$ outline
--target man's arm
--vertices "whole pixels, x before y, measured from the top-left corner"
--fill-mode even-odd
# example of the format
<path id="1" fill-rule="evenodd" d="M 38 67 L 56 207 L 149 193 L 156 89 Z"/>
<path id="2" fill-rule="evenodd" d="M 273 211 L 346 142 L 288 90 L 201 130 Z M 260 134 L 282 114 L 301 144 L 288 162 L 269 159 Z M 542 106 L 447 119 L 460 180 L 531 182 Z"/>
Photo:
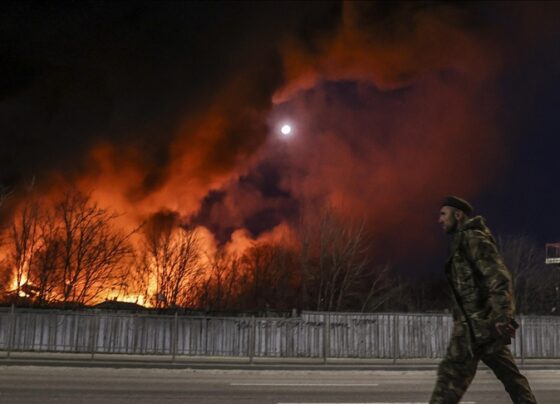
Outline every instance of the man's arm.
<path id="1" fill-rule="evenodd" d="M 477 230 L 465 232 L 466 253 L 471 263 L 476 266 L 482 276 L 482 280 L 488 294 L 488 302 L 491 308 L 490 318 L 491 322 L 495 324 L 498 333 L 513 336 L 515 333 L 515 328 L 512 323 L 515 309 L 511 276 L 505 265 L 501 256 L 495 244 L 491 238 L 482 231 Z"/>

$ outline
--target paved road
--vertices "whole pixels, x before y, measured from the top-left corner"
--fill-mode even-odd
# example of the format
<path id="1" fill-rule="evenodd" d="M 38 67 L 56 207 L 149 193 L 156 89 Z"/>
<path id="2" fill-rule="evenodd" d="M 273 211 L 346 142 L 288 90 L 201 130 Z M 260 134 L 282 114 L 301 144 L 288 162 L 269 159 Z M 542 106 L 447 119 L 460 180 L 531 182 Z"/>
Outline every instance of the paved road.
<path id="1" fill-rule="evenodd" d="M 90 404 L 199 403 L 218 404 L 241 403 L 246 404 L 279 403 L 427 403 L 434 382 L 435 371 L 283 371 L 152 369 L 79 368 L 20 366 L 0 366 L 0 403 L 53 404 Z M 488 370 L 480 370 L 462 403 L 491 404 L 505 404 L 510 402 L 501 385 Z M 540 404 L 558 404 L 560 400 L 560 370 L 529 370 L 524 372 L 529 378 Z"/>

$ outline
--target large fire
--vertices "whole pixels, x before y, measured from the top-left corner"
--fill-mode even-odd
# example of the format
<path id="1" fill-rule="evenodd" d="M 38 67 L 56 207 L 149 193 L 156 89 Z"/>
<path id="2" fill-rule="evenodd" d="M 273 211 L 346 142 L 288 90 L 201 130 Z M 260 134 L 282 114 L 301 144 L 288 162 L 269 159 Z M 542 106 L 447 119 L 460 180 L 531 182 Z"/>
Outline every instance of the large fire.
<path id="1" fill-rule="evenodd" d="M 30 295 L 29 294 L 22 290 L 22 287 L 27 284 L 27 277 L 28 276 L 24 275 L 18 280 L 17 274 L 12 274 L 12 280 L 10 283 L 9 289 L 7 290 L 15 292 L 21 297 L 27 297 Z"/>
<path id="2" fill-rule="evenodd" d="M 42 161 L 18 165 L 18 188 L 9 208 L 1 212 L 7 231 L 0 248 L 9 289 L 42 302 L 61 301 L 94 304 L 111 298 L 153 307 L 175 306 L 226 306 L 243 294 L 247 307 L 258 299 L 261 282 L 294 290 L 306 299 L 305 275 L 321 284 L 320 274 L 310 274 L 301 257 L 293 258 L 283 250 L 304 250 L 309 246 L 298 232 L 305 214 L 319 216 L 327 208 L 346 220 L 363 219 L 368 235 L 368 253 L 380 263 L 403 258 L 401 251 L 429 254 L 437 243 L 425 234 L 441 196 L 452 192 L 470 199 L 498 177 L 504 158 L 503 140 L 495 121 L 496 101 L 488 90 L 502 67 L 492 41 L 483 41 L 464 20 L 469 16 L 446 5 L 418 7 L 396 5 L 395 14 L 380 14 L 375 3 L 344 1 L 328 33 L 318 29 L 299 39 L 292 33 L 242 36 L 242 44 L 228 43 L 227 52 L 201 52 L 200 72 L 191 71 L 193 55 L 181 48 L 185 66 L 169 68 L 172 52 L 157 60 L 144 77 L 136 62 L 112 65 L 120 51 L 106 55 L 108 65 L 87 59 L 103 49 L 88 50 L 75 75 L 58 74 L 47 83 L 32 89 L 13 102 L 39 109 L 50 129 L 19 127 L 33 114 L 26 109 L 13 122 L 15 140 L 21 133 L 36 133 L 37 139 L 53 137 L 46 142 L 11 142 L 7 147 L 25 144 L 25 153 Z M 83 84 L 82 77 L 98 77 L 81 72 L 82 64 L 94 69 L 103 85 Z M 38 176 L 34 187 L 26 187 L 22 179 L 28 173 Z M 63 88 L 71 95 L 53 103 L 49 102 Z M 24 207 L 36 203 L 36 216 Z M 25 99 L 36 92 L 40 101 Z M 68 199 L 69 192 L 86 198 Z M 151 51 L 168 48 L 159 43 Z M 74 86 L 86 93 L 72 93 Z"/>
<path id="3" fill-rule="evenodd" d="M 87 194 L 74 189 L 65 193 L 54 192 L 32 197 L 32 202 L 24 199 L 15 210 L 1 249 L 3 265 L 10 279 L 8 290 L 20 297 L 44 304 L 95 304 L 110 300 L 133 303 L 147 307 L 196 307 L 211 286 L 218 270 L 220 277 L 228 277 L 229 265 L 259 243 L 282 242 L 291 230 L 283 224 L 255 239 L 244 229 L 234 232 L 229 242 L 219 247 L 214 235 L 204 226 L 188 228 L 177 212 L 160 211 L 139 222 L 140 213 L 122 214 L 102 205 L 103 193 Z"/>

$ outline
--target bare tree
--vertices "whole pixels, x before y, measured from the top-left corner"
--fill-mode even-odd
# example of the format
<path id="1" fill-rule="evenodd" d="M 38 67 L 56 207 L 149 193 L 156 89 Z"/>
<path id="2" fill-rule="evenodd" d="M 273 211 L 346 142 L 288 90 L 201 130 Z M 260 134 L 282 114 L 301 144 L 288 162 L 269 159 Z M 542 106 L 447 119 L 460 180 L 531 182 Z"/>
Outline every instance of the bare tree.
<path id="1" fill-rule="evenodd" d="M 187 229 L 177 225 L 174 221 L 167 221 L 163 223 L 153 220 L 145 228 L 145 239 L 143 259 L 143 266 L 146 273 L 156 281 L 154 307 L 173 307 L 186 306 L 197 300 L 199 291 L 202 284 L 204 271 L 200 261 L 200 246 L 196 230 Z"/>
<path id="2" fill-rule="evenodd" d="M 62 284 L 60 267 L 62 254 L 62 248 L 63 244 L 60 224 L 56 222 L 56 218 L 52 215 L 42 215 L 40 223 L 39 235 L 37 240 L 38 248 L 31 261 L 31 267 L 29 280 L 35 286 L 36 294 L 35 300 L 39 305 L 43 305 L 60 297 L 56 292 L 56 288 Z"/>
<path id="3" fill-rule="evenodd" d="M 60 288 L 63 302 L 87 303 L 99 297 L 102 292 L 119 284 L 125 274 L 117 268 L 124 258 L 131 253 L 131 248 L 128 242 L 132 233 L 124 234 L 114 229 L 112 225 L 117 215 L 99 207 L 88 196 L 71 190 L 56 206 L 54 212 L 61 225 L 60 243 L 61 241 L 60 264 L 61 269 Z"/>
<path id="4" fill-rule="evenodd" d="M 336 311 L 346 309 L 373 310 L 381 305 L 388 297 L 387 293 L 390 293 L 389 266 L 374 266 L 370 261 L 368 254 L 369 248 L 365 231 L 365 221 L 352 222 L 336 216 L 332 211 L 327 209 L 313 220 L 305 222 L 301 232 L 301 257 L 300 261 L 302 277 L 302 300 L 304 307 L 319 310 Z"/>
<path id="5" fill-rule="evenodd" d="M 240 279 L 240 265 L 238 257 L 229 253 L 222 247 L 217 250 L 213 257 L 209 257 L 209 262 L 208 271 L 199 305 L 208 309 L 217 310 L 223 310 L 236 308 L 242 287 Z"/>
<path id="6" fill-rule="evenodd" d="M 40 216 L 39 205 L 37 201 L 31 201 L 23 204 L 13 218 L 9 227 L 8 242 L 10 252 L 8 256 L 8 265 L 12 272 L 15 282 L 15 291 L 16 295 L 20 295 L 23 286 L 28 282 L 30 275 L 31 263 L 38 249 L 39 227 Z"/>
<path id="7" fill-rule="evenodd" d="M 110 291 L 106 291 L 108 296 L 115 300 L 123 300 L 141 305 L 149 305 L 154 293 L 151 289 L 151 275 L 146 264 L 149 260 L 147 257 L 147 253 L 144 248 L 143 243 L 134 243 L 136 247 L 131 255 L 124 261 L 122 265 L 126 272 L 126 276 L 122 279 L 120 284 L 115 285 L 115 290 Z"/>
<path id="8" fill-rule="evenodd" d="M 294 275 L 296 267 L 295 262 L 298 261 L 290 249 L 278 244 L 266 243 L 256 244 L 246 251 L 241 260 L 241 272 L 243 279 L 244 290 L 241 299 L 241 304 L 244 308 L 264 310 L 275 309 L 280 310 L 294 308 L 297 304 L 298 285 Z"/>
<path id="9" fill-rule="evenodd" d="M 391 277 L 391 268 L 387 263 L 386 265 L 376 266 L 372 266 L 369 271 L 364 271 L 361 276 L 365 285 L 367 285 L 367 294 L 363 294 L 361 312 L 370 312 L 375 311 L 384 306 L 392 300 L 394 300 L 397 295 L 403 291 L 403 285 L 398 283 L 396 280 Z"/>
<path id="10" fill-rule="evenodd" d="M 525 236 L 507 236 L 498 238 L 498 243 L 505 262 L 512 274 L 515 291 L 518 312 L 536 314 L 558 314 L 560 310 L 560 270 L 545 265 L 544 248 L 540 247 L 532 240 Z"/>

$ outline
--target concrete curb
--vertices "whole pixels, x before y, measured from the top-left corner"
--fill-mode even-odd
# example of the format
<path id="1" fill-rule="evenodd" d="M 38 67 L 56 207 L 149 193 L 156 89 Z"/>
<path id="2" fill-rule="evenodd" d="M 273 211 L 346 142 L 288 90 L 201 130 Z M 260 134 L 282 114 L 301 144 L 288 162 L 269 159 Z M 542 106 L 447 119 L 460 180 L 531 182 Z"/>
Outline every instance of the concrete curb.
<path id="1" fill-rule="evenodd" d="M 55 355 L 32 355 L 28 354 L 8 357 L 0 357 L 0 366 L 34 366 L 110 368 L 182 369 L 245 370 L 270 370 L 339 371 L 343 370 L 356 371 L 362 370 L 367 371 L 379 370 L 390 371 L 435 371 L 440 360 L 413 360 L 394 363 L 381 360 L 368 361 L 364 360 L 343 360 L 333 359 L 326 362 L 322 360 L 305 359 L 257 358 L 252 363 L 247 359 L 229 360 L 222 358 L 199 358 L 181 359 L 174 361 L 169 360 L 145 359 L 136 357 L 127 359 L 111 358 L 111 355 L 105 355 L 101 358 L 89 359 L 82 357 L 76 357 L 71 354 Z M 523 370 L 560 370 L 560 360 L 534 359 L 536 360 L 527 360 L 522 364 L 517 360 L 518 367 Z M 481 362 L 481 369 L 486 368 Z"/>

